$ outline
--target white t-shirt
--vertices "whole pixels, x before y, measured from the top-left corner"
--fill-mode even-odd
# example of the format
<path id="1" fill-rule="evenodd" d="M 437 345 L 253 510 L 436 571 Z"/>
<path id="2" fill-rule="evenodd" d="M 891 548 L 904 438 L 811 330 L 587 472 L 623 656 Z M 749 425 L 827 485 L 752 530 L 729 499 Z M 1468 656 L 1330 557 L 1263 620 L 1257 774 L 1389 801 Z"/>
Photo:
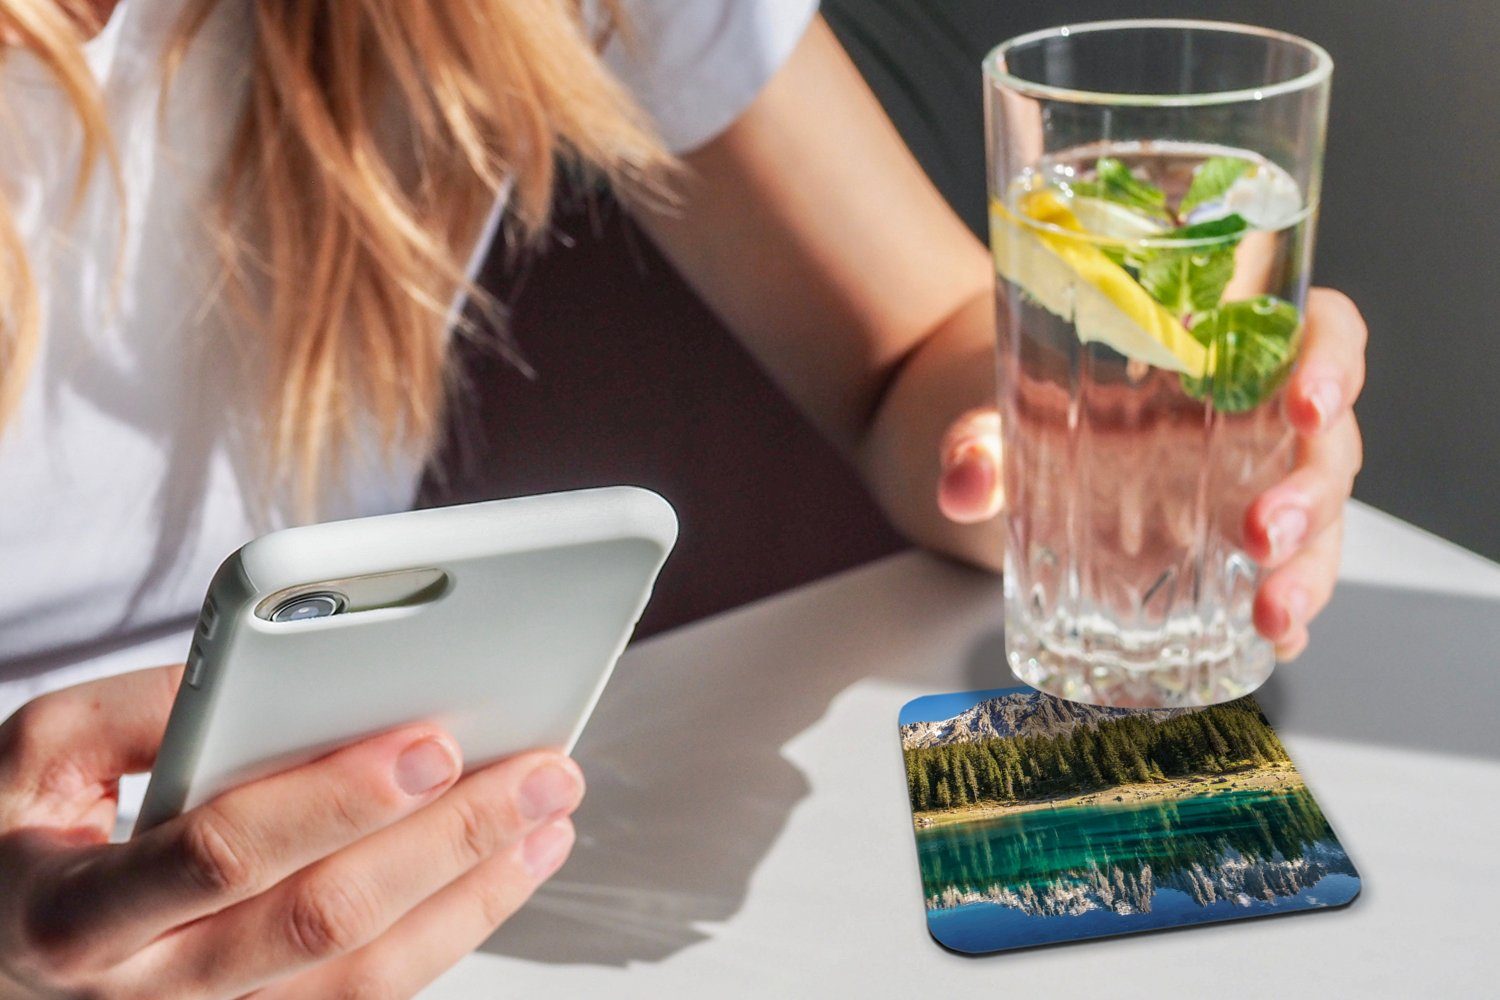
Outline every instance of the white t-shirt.
<path id="1" fill-rule="evenodd" d="M 256 510 L 257 476 L 241 431 L 255 405 L 224 360 L 231 319 L 214 304 L 215 259 L 204 218 L 245 90 L 252 28 L 246 4 L 222 1 L 189 50 L 160 117 L 161 56 L 184 0 L 124 0 L 86 53 L 101 86 L 125 181 L 123 242 L 118 202 L 106 170 L 97 171 L 78 213 L 68 220 L 80 135 L 69 104 L 40 63 L 26 51 L 12 51 L 0 69 L 0 184 L 23 235 L 42 302 L 42 344 L 18 413 L 0 433 L 0 719 L 33 694 L 91 675 L 180 658 L 175 635 L 191 621 L 217 563 L 246 540 L 289 521 L 285 509 Z M 611 43 L 608 60 L 677 152 L 708 142 L 735 119 L 789 54 L 815 12 L 816 0 L 631 0 L 634 46 Z M 422 462 L 419 456 L 392 466 L 373 457 L 349 469 L 324 519 L 387 512 L 410 506 Z M 173 644 L 140 647 L 154 636 L 173 636 Z M 113 647 L 143 651 L 99 659 Z"/>

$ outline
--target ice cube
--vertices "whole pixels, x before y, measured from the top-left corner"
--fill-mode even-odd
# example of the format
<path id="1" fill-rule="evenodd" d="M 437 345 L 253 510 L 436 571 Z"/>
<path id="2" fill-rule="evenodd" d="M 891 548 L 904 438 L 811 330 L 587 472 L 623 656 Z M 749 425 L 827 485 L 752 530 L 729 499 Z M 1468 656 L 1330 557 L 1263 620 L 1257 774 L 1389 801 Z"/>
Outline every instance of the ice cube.
<path id="1" fill-rule="evenodd" d="M 1279 230 L 1291 224 L 1302 208 L 1302 196 L 1296 181 L 1280 168 L 1267 164 L 1256 164 L 1234 181 L 1222 197 L 1196 206 L 1186 219 L 1189 224 L 1211 221 L 1238 213 L 1252 228 L 1270 231 Z"/>

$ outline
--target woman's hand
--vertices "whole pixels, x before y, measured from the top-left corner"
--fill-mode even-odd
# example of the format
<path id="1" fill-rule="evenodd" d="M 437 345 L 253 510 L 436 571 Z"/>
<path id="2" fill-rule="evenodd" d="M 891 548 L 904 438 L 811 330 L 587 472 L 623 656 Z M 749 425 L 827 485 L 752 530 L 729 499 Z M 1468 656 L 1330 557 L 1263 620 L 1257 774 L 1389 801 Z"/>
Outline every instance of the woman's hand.
<path id="1" fill-rule="evenodd" d="M 239 787 L 124 844 L 110 844 L 119 776 L 151 767 L 182 668 L 159 668 L 86 684 L 40 697 L 0 727 L 0 996 L 206 997 L 352 995 L 368 984 L 382 996 L 410 996 L 481 942 L 562 864 L 574 843 L 570 816 L 584 792 L 575 763 L 556 753 L 526 753 L 463 777 L 457 746 L 433 725 L 408 726 L 347 747 L 315 762 Z"/>
<path id="2" fill-rule="evenodd" d="M 1343 509 L 1362 461 L 1361 437 L 1352 407 L 1363 385 L 1366 326 L 1354 304 L 1340 292 L 1314 288 L 1308 299 L 1306 347 L 1286 391 L 1286 412 L 1299 438 L 1295 471 L 1250 504 L 1242 529 L 1247 553 L 1270 570 L 1258 590 L 1253 612 L 1257 630 L 1276 644 L 1279 658 L 1292 659 L 1307 646 L 1307 623 L 1327 604 L 1336 582 L 1343 530 Z M 976 523 L 995 517 L 1003 503 L 1000 474 L 999 417 L 993 408 L 971 410 L 952 424 L 942 444 L 938 505 L 947 517 L 958 523 Z"/>
<path id="3" fill-rule="evenodd" d="M 1363 460 L 1362 439 L 1352 407 L 1363 386 L 1367 327 L 1356 306 L 1340 292 L 1314 288 L 1308 299 L 1306 346 L 1286 392 L 1286 412 L 1299 436 L 1296 466 L 1292 474 L 1260 496 L 1248 509 L 1243 529 L 1248 553 L 1271 570 L 1257 592 L 1254 614 L 1258 630 L 1277 645 L 1278 656 L 1288 660 L 1300 654 L 1308 642 L 1307 623 L 1326 606 L 1336 583 L 1342 545 L 1344 505 Z"/>

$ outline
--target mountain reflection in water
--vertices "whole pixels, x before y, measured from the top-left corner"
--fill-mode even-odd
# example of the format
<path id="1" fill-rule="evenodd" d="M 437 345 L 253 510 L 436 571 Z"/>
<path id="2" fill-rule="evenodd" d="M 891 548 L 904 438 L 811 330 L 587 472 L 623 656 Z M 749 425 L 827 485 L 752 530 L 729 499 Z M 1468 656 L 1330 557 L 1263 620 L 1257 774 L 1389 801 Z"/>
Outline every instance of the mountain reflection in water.
<path id="1" fill-rule="evenodd" d="M 1033 811 L 916 831 L 925 897 L 934 936 L 958 950 L 978 951 L 1249 915 L 1245 910 L 1294 909 L 1342 904 L 1358 893 L 1355 869 L 1310 794 L 1300 787 L 1291 791 L 1243 790 L 1147 804 L 1102 804 Z M 1040 918 L 1019 923 L 1013 917 Z"/>

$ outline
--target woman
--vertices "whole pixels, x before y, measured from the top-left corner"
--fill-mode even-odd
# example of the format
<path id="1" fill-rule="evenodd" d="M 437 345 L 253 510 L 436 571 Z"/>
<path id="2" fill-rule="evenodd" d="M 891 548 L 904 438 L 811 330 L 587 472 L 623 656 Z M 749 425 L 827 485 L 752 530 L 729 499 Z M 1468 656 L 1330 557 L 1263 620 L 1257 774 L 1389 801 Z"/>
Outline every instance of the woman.
<path id="1" fill-rule="evenodd" d="M 496 229 L 519 245 L 543 232 L 558 159 L 613 180 L 653 238 L 824 432 L 847 453 L 898 526 L 925 545 L 983 565 L 998 565 L 997 420 L 991 400 L 992 282 L 987 255 L 930 186 L 808 0 L 640 0 L 624 9 L 562 0 L 259 0 L 0 0 L 4 37 L 0 336 L 0 715 L 25 702 L 0 730 L 0 980 L 16 995 L 188 996 L 410 995 L 481 941 L 566 859 L 583 782 L 575 764 L 554 754 L 527 754 L 464 777 L 451 739 L 431 727 L 408 727 L 237 790 L 126 845 L 107 845 L 120 775 L 149 768 L 179 674 L 167 667 L 96 679 L 142 662 L 79 655 L 139 642 L 191 615 L 218 560 L 250 537 L 277 524 L 398 509 L 407 503 L 440 417 L 447 332 L 475 253 Z M 1297 470 L 1255 503 L 1245 528 L 1251 553 L 1275 567 L 1256 598 L 1257 626 L 1290 657 L 1335 581 L 1343 503 L 1361 457 L 1351 405 L 1362 383 L 1363 323 L 1346 298 L 1322 290 L 1311 297 L 1306 355 L 1288 390 L 1288 412 L 1303 438 Z"/>

